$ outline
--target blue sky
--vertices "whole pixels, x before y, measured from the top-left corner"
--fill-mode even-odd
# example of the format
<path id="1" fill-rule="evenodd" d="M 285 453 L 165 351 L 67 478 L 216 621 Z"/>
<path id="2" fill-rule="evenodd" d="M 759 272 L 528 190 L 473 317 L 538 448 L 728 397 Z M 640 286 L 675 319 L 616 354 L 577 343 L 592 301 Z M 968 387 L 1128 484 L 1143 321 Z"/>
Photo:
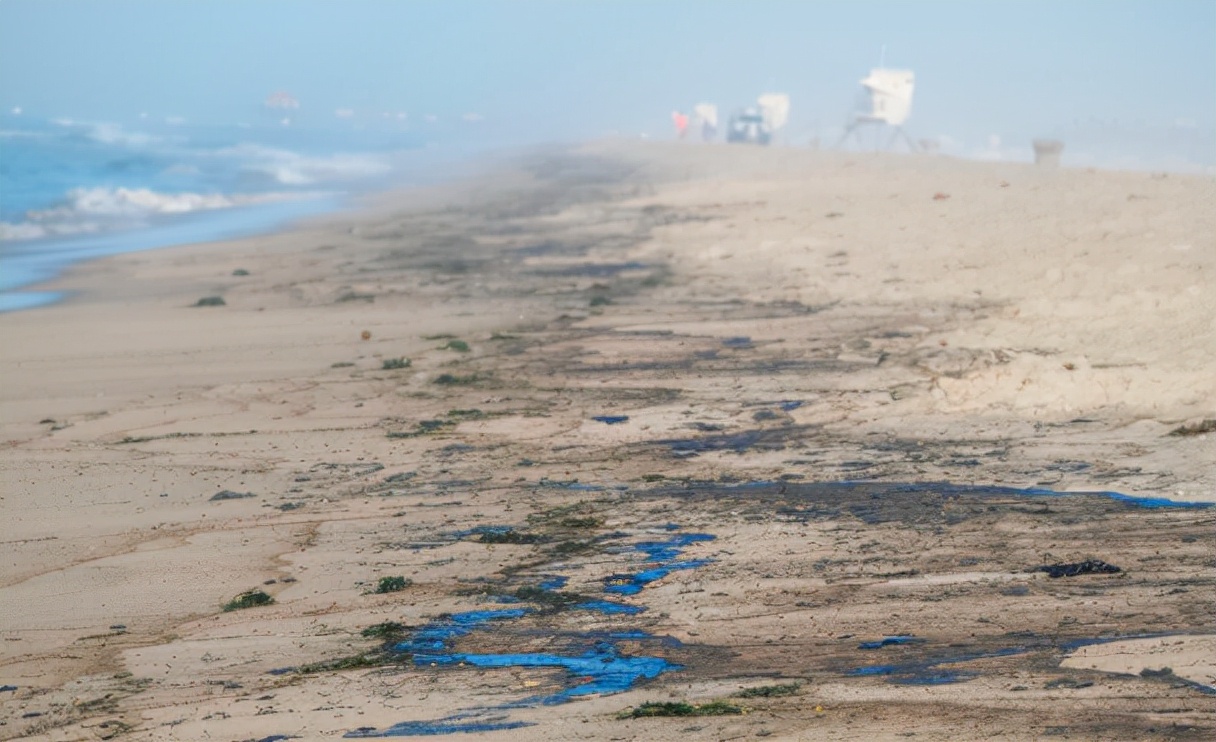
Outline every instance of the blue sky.
<path id="1" fill-rule="evenodd" d="M 790 134 L 800 136 L 838 131 L 855 100 L 858 80 L 885 54 L 886 64 L 915 70 L 918 89 L 909 128 L 915 136 L 945 136 L 977 143 L 994 133 L 1009 141 L 1091 127 L 1216 130 L 1216 0 L 992 0 L 960 2 L 700 0 L 584 2 L 443 0 L 439 2 L 215 0 L 102 0 L 96 1 L 0 0 L 0 106 L 43 116 L 129 120 L 141 111 L 209 122 L 233 122 L 258 117 L 262 100 L 273 90 L 288 90 L 302 101 L 301 120 L 332 123 L 335 108 L 351 108 L 361 115 L 390 109 L 452 117 L 468 112 L 483 113 L 496 128 L 521 138 L 597 136 L 610 131 L 666 133 L 670 111 L 707 99 L 729 110 L 768 90 L 792 95 Z"/>

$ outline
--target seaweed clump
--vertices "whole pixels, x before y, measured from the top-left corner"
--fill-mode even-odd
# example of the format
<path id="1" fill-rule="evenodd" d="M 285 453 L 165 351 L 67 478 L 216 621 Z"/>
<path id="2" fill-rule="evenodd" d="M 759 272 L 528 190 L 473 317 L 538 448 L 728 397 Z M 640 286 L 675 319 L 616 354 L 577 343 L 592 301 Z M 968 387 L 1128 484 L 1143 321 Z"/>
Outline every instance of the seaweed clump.
<path id="1" fill-rule="evenodd" d="M 745 689 L 733 695 L 740 698 L 775 697 L 779 697 L 796 695 L 801 687 L 801 683 L 796 683 L 781 684 L 762 686 Z"/>
<path id="2" fill-rule="evenodd" d="M 703 704 L 693 704 L 682 702 L 647 702 L 621 713 L 621 718 L 670 717 L 719 716 L 728 715 L 741 715 L 745 713 L 742 707 L 722 701 L 714 701 Z"/>
<path id="3" fill-rule="evenodd" d="M 412 581 L 402 576 L 387 576 L 380 579 L 374 592 L 377 594 L 384 594 L 402 591 L 411 585 Z"/>
<path id="4" fill-rule="evenodd" d="M 253 589 L 240 594 L 221 607 L 224 612 L 228 612 L 273 604 L 275 602 L 273 597 L 259 589 Z"/>

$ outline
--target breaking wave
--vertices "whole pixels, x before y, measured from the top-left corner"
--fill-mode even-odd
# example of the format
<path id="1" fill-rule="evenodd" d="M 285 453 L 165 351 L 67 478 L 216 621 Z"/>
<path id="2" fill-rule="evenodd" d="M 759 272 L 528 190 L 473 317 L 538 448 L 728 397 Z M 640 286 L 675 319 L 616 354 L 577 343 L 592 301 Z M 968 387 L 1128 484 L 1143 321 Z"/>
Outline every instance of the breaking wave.
<path id="1" fill-rule="evenodd" d="M 258 178 L 289 186 L 314 185 L 318 183 L 352 181 L 384 174 L 390 170 L 389 166 L 375 156 L 358 154 L 305 155 L 293 151 L 253 144 L 239 144 L 216 151 L 217 156 L 237 159 L 243 172 Z"/>
<path id="2" fill-rule="evenodd" d="M 143 226 L 157 217 L 236 207 L 282 200 L 299 196 L 277 193 L 237 196 L 191 193 L 161 193 L 145 188 L 96 187 L 71 189 L 62 203 L 45 209 L 28 211 L 21 222 L 0 222 L 0 241 L 27 240 L 53 236 L 67 236 Z"/>

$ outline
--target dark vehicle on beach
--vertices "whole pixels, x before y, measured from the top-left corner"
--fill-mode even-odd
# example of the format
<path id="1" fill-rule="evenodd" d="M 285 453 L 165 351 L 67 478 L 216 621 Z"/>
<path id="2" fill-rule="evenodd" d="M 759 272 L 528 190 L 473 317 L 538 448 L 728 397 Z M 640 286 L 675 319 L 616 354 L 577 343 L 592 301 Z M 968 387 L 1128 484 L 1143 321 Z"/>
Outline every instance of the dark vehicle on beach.
<path id="1" fill-rule="evenodd" d="M 727 128 L 727 141 L 731 143 L 750 143 L 762 145 L 768 145 L 771 140 L 771 130 L 759 109 L 755 108 L 746 108 L 732 115 Z"/>

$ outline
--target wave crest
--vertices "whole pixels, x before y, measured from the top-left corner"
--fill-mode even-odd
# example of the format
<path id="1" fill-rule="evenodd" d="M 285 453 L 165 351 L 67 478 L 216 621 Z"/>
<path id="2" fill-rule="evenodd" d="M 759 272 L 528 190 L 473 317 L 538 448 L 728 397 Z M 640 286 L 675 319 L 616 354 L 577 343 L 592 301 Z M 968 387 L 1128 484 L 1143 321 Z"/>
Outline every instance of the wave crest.
<path id="1" fill-rule="evenodd" d="M 373 156 L 353 154 L 336 154 L 325 156 L 310 156 L 287 150 L 251 144 L 241 144 L 219 150 L 217 154 L 244 160 L 241 169 L 246 172 L 288 186 L 310 185 L 323 182 L 354 180 L 387 173 L 391 168 Z"/>
<path id="2" fill-rule="evenodd" d="M 63 203 L 47 209 L 29 211 L 22 222 L 0 222 L 0 241 L 27 240 L 55 236 L 67 236 L 140 226 L 157 217 L 228 208 L 289 198 L 282 194 L 263 194 L 255 196 L 229 196 L 218 194 L 180 193 L 161 193 L 143 188 L 123 188 L 97 187 L 70 189 Z"/>

